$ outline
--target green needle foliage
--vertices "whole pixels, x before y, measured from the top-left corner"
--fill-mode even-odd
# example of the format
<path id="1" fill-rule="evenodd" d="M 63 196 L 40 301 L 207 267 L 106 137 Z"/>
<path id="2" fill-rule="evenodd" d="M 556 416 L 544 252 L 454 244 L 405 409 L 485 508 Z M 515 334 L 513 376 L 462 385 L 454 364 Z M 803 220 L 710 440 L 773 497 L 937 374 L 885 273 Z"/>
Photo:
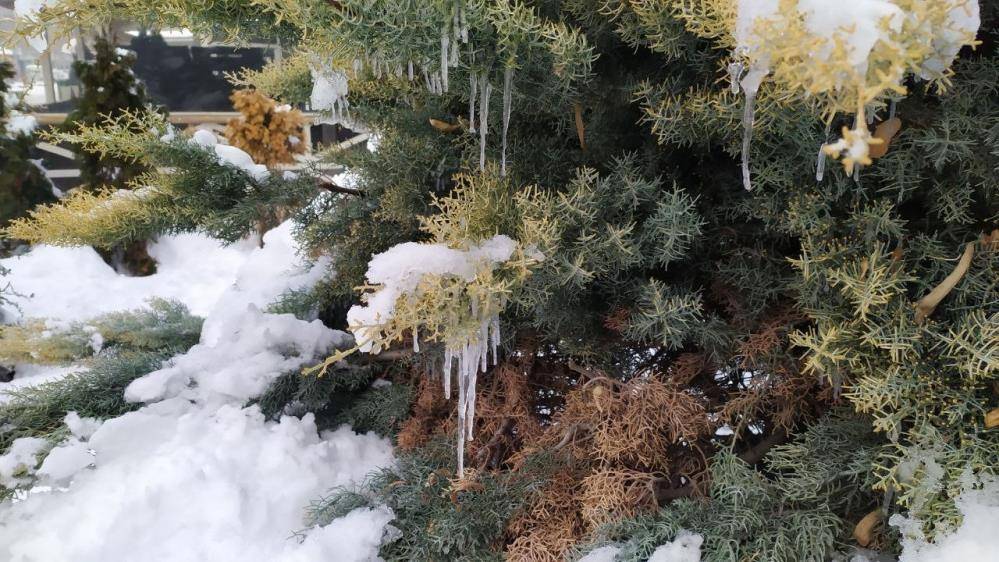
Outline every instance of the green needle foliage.
<path id="1" fill-rule="evenodd" d="M 234 79 L 291 103 L 309 102 L 346 126 L 371 132 L 374 148 L 334 149 L 316 156 L 350 171 L 332 183 L 319 169 L 254 176 L 174 132 L 152 113 L 133 113 L 64 134 L 61 139 L 147 167 L 128 196 L 110 192 L 77 194 L 9 225 L 7 233 L 36 243 L 113 245 L 166 232 L 200 229 L 231 242 L 276 217 L 295 216 L 297 238 L 308 255 L 329 255 L 335 275 L 312 291 L 287 295 L 274 307 L 346 328 L 345 309 L 378 291 L 365 278 L 373 256 L 407 241 L 466 251 L 502 234 L 515 241 L 516 256 L 473 276 L 427 275 L 392 302 L 393 317 L 374 327 L 381 363 L 414 369 L 428 381 L 371 389 L 376 372 L 340 352 L 324 363 L 322 379 L 286 373 L 259 402 L 269 416 L 314 410 L 325 424 L 348 423 L 400 436 L 400 465 L 376 474 L 361 490 L 341 491 L 317 504 L 312 522 L 321 525 L 359 505 L 388 504 L 403 534 L 382 546 L 385 559 L 486 559 L 526 552 L 540 560 L 559 560 L 605 541 L 623 544 L 625 559 L 643 560 L 682 529 L 703 534 L 706 560 L 795 560 L 824 558 L 852 547 L 851 528 L 872 512 L 917 516 L 930 535 L 959 521 L 954 501 L 968 477 L 995 475 L 999 462 L 999 102 L 999 2 L 981 2 L 979 40 L 928 80 L 917 79 L 922 59 L 941 44 L 928 36 L 953 7 L 948 1 L 891 0 L 915 22 L 873 49 L 863 75 L 835 48 L 827 61 L 813 57 L 814 35 L 783 11 L 763 26 L 771 39 L 748 53 L 736 48 L 735 3 L 729 0 L 378 0 L 60 0 L 19 25 L 20 32 L 69 30 L 83 22 L 128 18 L 150 24 L 182 26 L 237 43 L 277 37 L 288 54 L 284 61 Z M 439 399 L 443 348 L 461 336 L 472 346 L 481 317 L 496 312 L 503 331 L 500 366 L 483 368 L 466 454 L 470 470 L 451 481 L 457 455 L 442 444 L 458 433 L 454 404 Z M 751 142 L 745 143 L 746 98 L 731 82 L 756 51 L 769 56 L 773 67 L 756 94 Z M 898 546 L 882 524 L 867 545 L 889 553 Z M 823 149 L 843 137 L 862 141 L 854 155 Z M 597 529 L 604 516 L 626 522 Z M 744 157 L 753 189 L 743 187 Z"/>

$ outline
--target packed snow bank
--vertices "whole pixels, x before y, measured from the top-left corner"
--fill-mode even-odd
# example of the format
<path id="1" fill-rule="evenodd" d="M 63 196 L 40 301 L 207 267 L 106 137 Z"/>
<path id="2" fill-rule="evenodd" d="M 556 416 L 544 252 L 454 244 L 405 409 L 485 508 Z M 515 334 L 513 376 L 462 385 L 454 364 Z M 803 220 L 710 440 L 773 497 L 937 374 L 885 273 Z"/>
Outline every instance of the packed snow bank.
<path id="1" fill-rule="evenodd" d="M 301 550 L 317 555 L 311 559 L 364 560 L 377 548 L 390 513 L 371 518 L 351 514 L 356 521 L 337 521 L 301 543 L 288 538 L 302 526 L 303 508 L 323 490 L 357 480 L 373 467 L 392 462 L 390 442 L 372 435 L 358 435 L 346 428 L 318 435 L 311 414 L 299 419 L 285 416 L 279 423 L 267 423 L 258 408 L 226 406 L 211 412 L 182 399 L 171 399 L 106 422 L 88 439 L 96 468 L 79 470 L 65 492 L 34 493 L 0 512 L 0 545 L 7 545 L 0 557 L 13 562 L 28 561 L 62 562 L 146 560 L 186 562 L 226 560 L 259 561 L 310 559 L 299 555 Z M 364 554 L 355 557 L 341 557 L 336 545 Z"/>
<path id="2" fill-rule="evenodd" d="M 964 492 L 956 503 L 964 518 L 960 527 L 954 532 L 942 537 L 933 544 L 927 543 L 920 529 L 920 522 L 896 514 L 889 520 L 890 524 L 899 528 L 902 535 L 903 552 L 898 562 L 963 562 L 981 560 L 994 560 L 999 554 L 999 535 L 996 531 L 999 520 L 999 481 L 992 481 L 977 489 Z"/>
<path id="3" fill-rule="evenodd" d="M 129 386 L 127 397 L 152 404 L 101 424 L 69 415 L 65 420 L 72 436 L 52 449 L 36 472 L 36 487 L 16 502 L 0 504 L 0 560 L 15 562 L 75 562 L 135 560 L 190 562 L 221 560 L 299 562 L 316 560 L 375 561 L 380 543 L 396 532 L 388 523 L 394 516 L 388 508 L 362 509 L 294 538 L 304 526 L 305 507 L 334 487 L 354 483 L 375 468 L 393 463 L 391 442 L 372 434 L 357 435 L 349 427 L 318 433 L 312 414 L 267 422 L 258 407 L 244 404 L 261 393 L 276 376 L 322 358 L 333 345 L 350 345 L 350 335 L 290 316 L 261 312 L 285 290 L 310 288 L 328 272 L 328 260 L 301 264 L 289 222 L 264 235 L 264 248 L 245 246 L 225 249 L 199 236 L 166 237 L 152 251 L 160 262 L 160 272 L 148 279 L 119 276 L 87 251 L 37 247 L 20 261 L 8 260 L 23 293 L 46 291 L 42 302 L 25 299 L 25 314 L 65 322 L 112 311 L 131 309 L 153 295 L 178 298 L 206 317 L 200 343 Z M 44 454 L 51 444 L 26 442 L 0 466 L 10 477 Z M 170 279 L 190 276 L 187 287 L 167 287 Z M 76 275 L 81 263 L 88 275 Z"/>
<path id="4" fill-rule="evenodd" d="M 176 396 L 181 396 L 206 402 L 217 400 L 229 401 L 241 404 L 263 393 L 272 381 L 280 375 L 303 367 L 307 362 L 319 359 L 337 343 L 349 347 L 352 340 L 347 334 L 327 329 L 319 321 L 305 322 L 289 314 L 276 315 L 262 313 L 252 303 L 239 314 L 231 317 L 231 330 L 218 337 L 214 344 L 198 344 L 185 353 L 170 360 L 166 367 L 133 381 L 126 389 L 125 399 L 135 402 L 149 402 Z"/>
<path id="5" fill-rule="evenodd" d="M 16 306 L 6 305 L 2 308 L 5 318 L 31 317 L 67 321 L 80 321 L 111 312 L 141 308 L 153 297 L 181 301 L 194 315 L 205 316 L 236 278 L 236 273 L 255 251 L 255 244 L 251 241 L 227 246 L 202 234 L 185 233 L 163 237 L 149 245 L 148 252 L 157 262 L 157 273 L 144 277 L 131 277 L 118 274 L 91 247 L 71 247 L 36 246 L 26 254 L 1 260 L 0 264 L 11 271 L 4 279 L 19 296 L 8 297 Z"/>

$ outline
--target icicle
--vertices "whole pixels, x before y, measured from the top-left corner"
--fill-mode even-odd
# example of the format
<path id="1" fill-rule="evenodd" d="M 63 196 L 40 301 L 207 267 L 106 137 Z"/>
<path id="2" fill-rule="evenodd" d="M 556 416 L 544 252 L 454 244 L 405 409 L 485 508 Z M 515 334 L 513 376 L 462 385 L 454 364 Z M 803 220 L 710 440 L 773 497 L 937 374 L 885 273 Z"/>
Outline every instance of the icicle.
<path id="1" fill-rule="evenodd" d="M 491 320 L 490 331 L 490 341 L 493 359 L 493 365 L 498 364 L 498 349 L 500 341 L 500 328 L 499 317 L 498 315 L 494 315 Z"/>
<path id="2" fill-rule="evenodd" d="M 745 94 L 745 104 L 743 118 L 743 125 L 744 129 L 741 158 L 743 182 L 744 186 L 747 191 L 752 189 L 751 177 L 749 165 L 750 155 L 750 149 L 752 137 L 755 111 L 755 101 L 759 86 L 763 79 L 769 72 L 767 68 L 751 67 L 749 71 L 739 82 Z"/>
<path id="3" fill-rule="evenodd" d="M 854 166 L 853 175 L 853 179 L 855 183 L 859 183 L 860 164 L 855 164 Z"/>
<path id="4" fill-rule="evenodd" d="M 452 364 L 454 353 L 448 346 L 445 347 L 444 368 L 444 389 L 445 399 L 450 400 L 451 396 L 451 386 Z"/>
<path id="5" fill-rule="evenodd" d="M 748 191 L 752 189 L 751 176 L 749 165 L 750 159 L 750 149 L 752 137 L 755 107 L 755 102 L 756 92 L 747 90 L 745 98 L 745 103 L 743 119 L 743 126 L 744 130 L 742 147 L 741 162 L 743 180 L 744 188 Z"/>
<path id="6" fill-rule="evenodd" d="M 420 347 L 418 337 L 418 333 L 415 327 L 412 331 L 412 335 L 413 351 L 415 353 L 420 353 Z"/>
<path id="7" fill-rule="evenodd" d="M 467 44 L 469 40 L 469 35 L 468 24 L 467 24 L 465 11 L 463 7 L 459 7 L 458 11 L 460 24 L 460 34 L 462 43 Z"/>
<path id="8" fill-rule="evenodd" d="M 501 176 L 505 177 L 506 173 L 507 132 L 511 115 L 512 103 L 512 88 L 513 68 L 508 66 L 504 71 L 504 78 L 502 108 L 502 141 L 501 164 Z"/>
<path id="9" fill-rule="evenodd" d="M 816 170 L 816 181 L 821 182 L 824 176 L 824 173 L 826 161 L 826 155 L 823 149 L 825 144 L 821 144 L 819 148 L 817 157 Z"/>
<path id="10" fill-rule="evenodd" d="M 414 78 L 414 66 L 412 60 L 408 61 L 407 72 L 409 81 L 413 82 Z"/>
<path id="11" fill-rule="evenodd" d="M 455 39 L 455 43 L 452 47 L 450 51 L 450 67 L 456 67 L 459 65 L 460 61 L 459 57 L 460 53 L 460 49 L 457 45 L 457 39 Z"/>
<path id="12" fill-rule="evenodd" d="M 889 114 L 888 119 L 892 119 L 895 118 L 896 112 L 896 101 L 895 99 L 891 99 L 889 105 Z"/>
<path id="13" fill-rule="evenodd" d="M 740 89 L 739 82 L 745 67 L 742 62 L 737 61 L 729 64 L 728 69 L 730 80 L 730 89 L 732 94 L 738 94 Z"/>
<path id="14" fill-rule="evenodd" d="M 440 67 L 442 91 L 447 93 L 448 89 L 449 67 L 449 54 L 450 38 L 445 31 L 441 36 L 441 60 Z"/>
<path id="15" fill-rule="evenodd" d="M 403 75 L 403 67 L 401 63 L 397 63 L 395 74 L 397 78 L 401 78 Z"/>
<path id="16" fill-rule="evenodd" d="M 451 28 L 453 40 L 457 43 L 460 39 L 460 18 L 459 14 L 461 7 L 457 6 L 452 15 Z"/>
<path id="17" fill-rule="evenodd" d="M 489 106 L 492 87 L 488 80 L 486 71 L 482 71 L 480 75 L 480 93 L 481 97 L 479 110 L 480 120 L 479 128 L 480 138 L 480 171 L 484 170 L 486 158 L 486 141 L 488 126 L 487 122 L 488 120 Z"/>
<path id="18" fill-rule="evenodd" d="M 823 142 L 820 146 L 818 151 L 816 169 L 816 181 L 821 182 L 824 176 L 825 165 L 827 156 L 824 150 L 825 142 L 828 139 L 831 127 L 831 122 L 826 124 L 825 133 L 823 138 Z"/>
<path id="19" fill-rule="evenodd" d="M 459 359 L 459 365 L 458 382 L 459 386 L 458 393 L 458 420 L 459 432 L 457 448 L 458 465 L 457 470 L 459 478 L 463 475 L 464 469 L 464 456 L 466 425 L 466 379 L 467 363 L 466 359 L 467 351 L 463 348 L 462 355 Z"/>
<path id="20" fill-rule="evenodd" d="M 477 93 L 477 86 L 478 82 L 477 77 L 474 72 L 470 72 L 470 84 L 469 107 L 469 131 L 472 133 L 476 133 L 475 120 L 475 109 Z"/>

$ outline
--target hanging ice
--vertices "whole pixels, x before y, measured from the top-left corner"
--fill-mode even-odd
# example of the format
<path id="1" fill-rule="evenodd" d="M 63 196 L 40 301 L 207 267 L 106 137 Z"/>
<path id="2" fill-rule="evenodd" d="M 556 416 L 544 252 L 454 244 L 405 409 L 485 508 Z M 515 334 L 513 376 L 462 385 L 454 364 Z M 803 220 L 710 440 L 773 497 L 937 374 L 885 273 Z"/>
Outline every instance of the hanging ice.
<path id="1" fill-rule="evenodd" d="M 377 290 L 364 296 L 364 304 L 351 307 L 347 314 L 347 321 L 361 352 L 378 353 L 386 343 L 380 339 L 387 325 L 394 321 L 396 303 L 417 294 L 426 274 L 471 283 L 486 269 L 494 268 L 512 258 L 518 247 L 517 242 L 505 235 L 497 235 L 465 249 L 455 249 L 442 244 L 402 243 L 374 256 L 369 263 L 366 275 L 368 283 L 379 286 Z M 505 305 L 504 295 L 483 296 L 469 293 L 469 315 L 475 328 L 470 332 L 461 330 L 444 338 L 443 384 L 445 397 L 450 398 L 452 371 L 457 370 L 458 383 L 459 447 L 459 476 L 465 467 L 462 453 L 465 442 L 472 439 L 473 426 L 476 403 L 475 394 L 477 375 L 488 370 L 490 350 L 493 364 L 497 363 L 500 338 L 499 313 Z M 419 351 L 418 324 L 411 327 L 413 350 Z M 531 259 L 542 260 L 544 256 L 532 251 Z"/>
<path id="2" fill-rule="evenodd" d="M 493 360 L 492 365 L 496 364 L 498 358 L 497 347 L 501 336 L 498 314 L 480 319 L 480 328 L 477 335 L 461 342 L 445 342 L 445 352 L 443 373 L 445 397 L 450 398 L 450 381 L 455 358 L 457 358 L 458 398 L 458 422 L 459 432 L 457 448 L 458 466 L 457 472 L 459 477 L 464 473 L 464 454 L 465 442 L 474 440 L 474 424 L 475 414 L 477 375 L 488 370 L 488 353 L 492 350 Z"/>
<path id="3" fill-rule="evenodd" d="M 441 87 L 442 92 L 448 92 L 448 84 L 450 60 L 449 54 L 450 38 L 446 32 L 441 34 L 441 53 L 440 70 L 442 89 Z"/>
<path id="4" fill-rule="evenodd" d="M 482 71 L 480 75 L 480 80 L 479 88 L 481 97 L 479 111 L 480 121 L 479 125 L 480 141 L 480 171 L 484 170 L 486 159 L 486 142 L 488 126 L 488 119 L 490 98 L 493 86 L 489 83 L 486 71 Z"/>
<path id="5" fill-rule="evenodd" d="M 821 182 L 824 176 L 825 165 L 827 156 L 824 149 L 824 142 L 819 148 L 817 157 L 816 170 L 816 181 Z M 824 141 L 828 139 L 831 126 L 831 122 L 826 125 L 825 132 Z"/>
<path id="6" fill-rule="evenodd" d="M 506 173 L 507 133 L 511 115 L 512 103 L 512 89 L 513 67 L 507 66 L 504 71 L 504 78 L 502 108 L 502 121 L 501 176 L 505 177 Z"/>
<path id="7" fill-rule="evenodd" d="M 310 104 L 313 110 L 322 112 L 329 111 L 332 115 L 332 121 L 335 123 L 350 120 L 348 111 L 349 105 L 347 98 L 348 94 L 348 80 L 346 75 L 343 71 L 323 66 L 315 66 L 310 69 L 313 79 L 313 89 L 310 96 Z"/>
<path id="8" fill-rule="evenodd" d="M 745 93 L 745 102 L 743 118 L 743 136 L 741 160 L 743 183 L 747 191 L 752 189 L 751 176 L 749 164 L 750 160 L 750 150 L 753 130 L 755 111 L 755 100 L 761 82 L 768 73 L 768 69 L 764 68 L 752 67 L 746 75 L 739 83 Z"/>
<path id="9" fill-rule="evenodd" d="M 476 132 L 475 121 L 475 111 L 477 92 L 477 86 L 478 82 L 476 74 L 472 72 L 469 73 L 470 81 L 469 110 L 469 130 L 472 134 Z"/>

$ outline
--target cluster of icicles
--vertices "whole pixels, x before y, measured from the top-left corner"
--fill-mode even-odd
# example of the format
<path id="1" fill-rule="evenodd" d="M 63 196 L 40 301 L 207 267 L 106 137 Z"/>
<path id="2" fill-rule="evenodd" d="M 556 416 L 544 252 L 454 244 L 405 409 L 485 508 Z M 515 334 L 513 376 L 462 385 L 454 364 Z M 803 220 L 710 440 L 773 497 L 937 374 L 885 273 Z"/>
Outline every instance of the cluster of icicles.
<path id="1" fill-rule="evenodd" d="M 451 400 L 451 391 L 453 366 L 457 360 L 458 402 L 458 418 L 459 432 L 457 446 L 457 456 L 458 460 L 457 473 L 460 478 L 464 472 L 464 458 L 465 442 L 473 440 L 474 426 L 476 386 L 478 373 L 487 371 L 488 365 L 488 356 L 491 349 L 493 366 L 498 362 L 498 348 L 500 340 L 500 324 L 498 314 L 481 319 L 477 336 L 466 339 L 460 342 L 445 342 L 445 351 L 442 375 L 445 399 Z"/>
<path id="2" fill-rule="evenodd" d="M 743 184 L 747 191 L 752 189 L 750 165 L 750 149 L 753 133 L 753 128 L 755 117 L 755 102 L 760 83 L 767 73 L 765 67 L 755 68 L 751 66 L 748 72 L 743 76 L 745 65 L 738 61 L 730 64 L 728 68 L 732 94 L 738 94 L 741 88 L 745 95 L 745 102 L 742 120 L 743 130 L 741 161 Z M 824 176 L 827 155 L 823 149 L 827 145 L 823 143 L 819 147 L 816 164 L 816 181 L 821 182 Z M 894 118 L 896 104 L 895 100 L 891 100 L 889 107 L 889 119 Z M 854 169 L 854 181 L 859 181 L 860 166 L 856 165 Z M 867 121 L 869 126 L 876 116 L 873 111 L 867 113 Z M 824 139 L 828 139 L 830 132 L 830 127 L 827 123 Z M 854 130 L 858 126 L 854 123 Z"/>
<path id="3" fill-rule="evenodd" d="M 460 2 L 455 5 L 452 18 L 444 23 L 440 40 L 441 52 L 439 66 L 436 70 L 430 70 L 435 65 L 428 59 L 418 64 L 408 60 L 405 70 L 401 63 L 386 62 L 378 54 L 366 55 L 363 60 L 359 58 L 353 61 L 353 70 L 356 75 L 366 68 L 377 78 L 393 74 L 400 78 L 405 74 L 410 81 L 416 80 L 419 66 L 426 89 L 433 94 L 442 95 L 450 91 L 450 69 L 460 65 L 462 45 L 469 45 L 469 32 L 464 9 Z M 479 134 L 480 150 L 480 171 L 485 169 L 489 111 L 493 87 L 489 79 L 488 70 L 482 70 L 477 73 L 471 70 L 474 62 L 474 51 L 468 46 L 469 88 L 469 109 L 468 114 L 469 132 Z M 500 174 L 505 177 L 507 169 L 507 137 L 512 109 L 513 68 L 505 65 L 503 80 Z M 326 82 L 335 85 L 336 101 L 315 109 L 332 109 L 335 120 L 349 116 L 346 112 L 347 100 L 346 75 L 341 71 L 327 69 L 324 73 L 313 73 L 331 77 Z"/>

